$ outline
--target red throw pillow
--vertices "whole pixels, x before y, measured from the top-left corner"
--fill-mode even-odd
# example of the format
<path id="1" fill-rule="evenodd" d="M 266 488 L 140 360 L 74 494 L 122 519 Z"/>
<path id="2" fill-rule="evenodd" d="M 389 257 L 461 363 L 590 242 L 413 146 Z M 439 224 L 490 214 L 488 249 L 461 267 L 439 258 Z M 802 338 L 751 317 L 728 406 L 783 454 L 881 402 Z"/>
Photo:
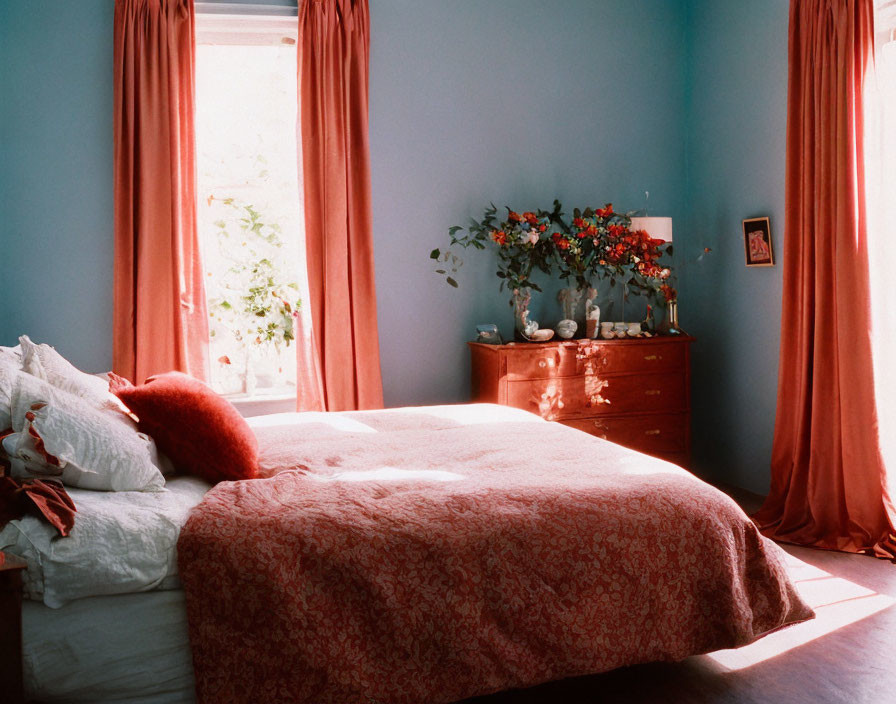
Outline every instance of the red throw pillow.
<path id="1" fill-rule="evenodd" d="M 150 377 L 143 386 L 133 386 L 128 380 L 110 373 L 110 390 L 138 417 L 138 429 L 153 438 L 161 452 L 167 455 L 178 469 L 213 482 L 255 478 L 258 470 L 258 443 L 255 434 L 233 405 L 200 381 L 180 372 L 171 372 Z"/>

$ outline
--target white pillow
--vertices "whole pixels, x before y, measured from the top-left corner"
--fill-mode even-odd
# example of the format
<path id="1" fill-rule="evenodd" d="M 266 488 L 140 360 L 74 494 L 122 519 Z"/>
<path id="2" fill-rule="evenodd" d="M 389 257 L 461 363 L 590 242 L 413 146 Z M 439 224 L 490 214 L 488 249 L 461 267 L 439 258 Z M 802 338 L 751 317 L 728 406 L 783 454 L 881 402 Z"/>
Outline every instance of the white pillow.
<path id="1" fill-rule="evenodd" d="M 20 372 L 20 364 L 15 363 L 7 356 L 0 354 L 0 432 L 4 431 L 12 427 L 11 418 L 11 397 L 15 378 Z M 11 349 L 9 348 L 0 348 L 1 349 Z"/>
<path id="2" fill-rule="evenodd" d="M 32 342 L 26 334 L 19 338 L 22 354 L 22 370 L 43 380 L 55 387 L 80 397 L 96 408 L 115 410 L 120 410 L 122 406 L 118 399 L 109 392 L 108 379 L 82 372 L 70 363 L 51 346 Z"/>
<path id="3" fill-rule="evenodd" d="M 0 361 L 7 361 L 13 363 L 17 368 L 21 368 L 22 360 L 22 352 L 21 345 L 17 345 L 14 347 L 8 347 L 0 346 Z"/>
<path id="4" fill-rule="evenodd" d="M 158 467 L 158 457 L 153 439 L 136 431 L 133 421 L 117 411 L 101 411 L 80 398 L 50 385 L 43 380 L 20 372 L 15 380 L 12 395 L 12 427 L 18 434 L 10 456 L 20 460 L 34 473 L 35 461 L 45 473 L 59 476 L 64 484 L 87 489 L 119 491 L 137 490 L 154 491 L 163 489 L 165 481 Z"/>

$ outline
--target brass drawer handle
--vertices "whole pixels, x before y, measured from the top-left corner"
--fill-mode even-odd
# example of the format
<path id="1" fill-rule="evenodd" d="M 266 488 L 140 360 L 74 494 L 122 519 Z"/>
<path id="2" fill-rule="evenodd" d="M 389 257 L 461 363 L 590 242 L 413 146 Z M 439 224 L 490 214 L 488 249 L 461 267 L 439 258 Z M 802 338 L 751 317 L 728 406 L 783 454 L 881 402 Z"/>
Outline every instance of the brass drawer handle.
<path id="1" fill-rule="evenodd" d="M 657 396 L 662 394 L 661 390 L 655 389 L 650 389 L 652 390 L 647 390 L 645 391 L 645 395 L 652 396 Z"/>
<path id="2" fill-rule="evenodd" d="M 654 355 L 646 355 L 644 356 L 644 360 L 649 361 L 662 360 L 662 356 L 660 355 L 652 354 Z"/>
<path id="3" fill-rule="evenodd" d="M 554 360 L 552 359 L 543 359 L 539 360 L 538 365 L 540 368 L 544 368 L 547 366 L 553 367 L 554 365 Z"/>
<path id="4" fill-rule="evenodd" d="M 661 434 L 661 430 L 657 429 L 651 429 L 653 430 L 649 430 L 645 431 L 645 435 L 652 436 L 656 436 Z"/>

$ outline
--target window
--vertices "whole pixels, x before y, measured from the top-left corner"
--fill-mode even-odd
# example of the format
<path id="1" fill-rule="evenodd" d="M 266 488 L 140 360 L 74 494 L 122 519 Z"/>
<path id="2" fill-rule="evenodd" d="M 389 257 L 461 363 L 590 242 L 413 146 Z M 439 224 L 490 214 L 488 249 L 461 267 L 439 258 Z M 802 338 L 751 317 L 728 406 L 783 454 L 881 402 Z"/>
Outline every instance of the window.
<path id="1" fill-rule="evenodd" d="M 301 293 L 305 288 L 303 216 L 298 168 L 296 46 L 296 17 L 196 14 L 196 129 L 198 230 L 206 275 L 205 280 L 210 322 L 210 383 L 218 392 L 233 396 L 295 396 L 296 364 L 293 340 Z"/>
<path id="2" fill-rule="evenodd" d="M 896 369 L 892 362 L 896 344 L 896 308 L 891 303 L 893 273 L 896 269 L 896 249 L 893 244 L 896 233 L 896 202 L 893 197 L 896 187 L 896 0 L 875 0 L 876 57 L 872 84 L 867 86 L 866 123 L 866 163 L 865 176 L 868 198 L 868 233 L 874 340 L 875 386 L 881 432 L 881 444 L 892 492 L 896 492 L 896 406 L 893 400 L 896 389 Z"/>

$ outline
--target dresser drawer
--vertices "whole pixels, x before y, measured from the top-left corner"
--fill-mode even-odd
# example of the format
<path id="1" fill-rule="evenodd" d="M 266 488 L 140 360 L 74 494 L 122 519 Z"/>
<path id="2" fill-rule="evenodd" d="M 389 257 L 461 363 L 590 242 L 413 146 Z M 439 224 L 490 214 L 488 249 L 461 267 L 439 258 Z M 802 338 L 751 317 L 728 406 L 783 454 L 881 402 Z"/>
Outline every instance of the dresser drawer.
<path id="1" fill-rule="evenodd" d="M 688 416 L 684 414 L 667 414 L 620 417 L 604 417 L 561 421 L 563 424 L 627 447 L 650 454 L 663 454 L 686 453 L 688 445 Z"/>
<path id="2" fill-rule="evenodd" d="M 599 375 L 605 373 L 638 373 L 668 371 L 683 369 L 686 365 L 687 346 L 676 342 L 651 342 L 635 344 L 607 341 L 582 341 L 541 346 L 517 346 L 505 352 L 507 380 L 521 380 L 582 375 Z"/>
<path id="3" fill-rule="evenodd" d="M 687 351 L 686 345 L 674 342 L 670 343 L 661 342 L 633 345 L 620 342 L 615 344 L 611 342 L 583 345 L 578 352 L 577 373 L 586 374 L 616 373 L 620 372 L 643 373 L 678 370 L 685 368 Z"/>
<path id="4" fill-rule="evenodd" d="M 671 412 L 687 410 L 686 376 L 680 372 L 631 376 L 581 376 L 523 381 L 511 381 L 507 383 L 507 405 L 531 411 L 551 420 L 610 414 L 654 412 Z"/>
<path id="5" fill-rule="evenodd" d="M 573 376 L 582 372 L 577 369 L 579 363 L 577 359 L 578 346 L 574 344 L 567 345 L 555 345 L 540 347 L 529 347 L 521 346 L 506 352 L 506 374 L 508 380 L 523 380 L 558 377 L 563 376 Z"/>

